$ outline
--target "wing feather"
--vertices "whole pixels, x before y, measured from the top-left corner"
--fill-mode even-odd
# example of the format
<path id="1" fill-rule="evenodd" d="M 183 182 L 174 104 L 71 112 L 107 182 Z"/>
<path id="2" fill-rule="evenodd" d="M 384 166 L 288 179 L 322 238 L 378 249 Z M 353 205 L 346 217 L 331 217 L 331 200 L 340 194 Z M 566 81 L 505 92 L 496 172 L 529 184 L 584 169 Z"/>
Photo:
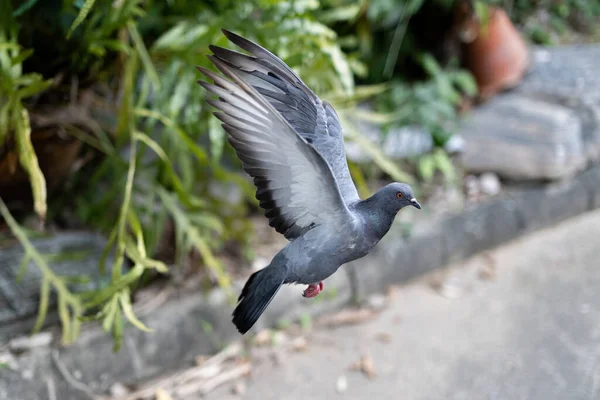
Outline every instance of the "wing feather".
<path id="1" fill-rule="evenodd" d="M 295 72 L 276 56 L 259 45 L 229 31 L 222 30 L 229 40 L 251 54 L 249 55 L 216 46 L 210 46 L 215 58 L 219 60 L 231 70 L 243 81 L 254 89 L 285 118 L 289 125 L 318 151 L 329 165 L 338 183 L 339 189 L 346 204 L 350 204 L 360 200 L 359 196 L 349 171 L 346 156 L 341 125 L 337 114 L 331 105 L 320 100 L 304 83 Z"/>
<path id="2" fill-rule="evenodd" d="M 253 177 L 256 188 L 256 196 L 271 226 L 290 240 L 300 236 L 314 226 L 326 224 L 343 228 L 353 217 L 343 199 L 330 166 L 320 153 L 300 135 L 280 113 L 257 89 L 244 81 L 239 72 L 217 58 L 208 56 L 215 65 L 230 81 L 204 68 L 198 68 L 202 73 L 213 80 L 214 84 L 198 81 L 204 88 L 219 98 L 206 101 L 218 110 L 214 113 L 227 133 L 229 142 L 242 162 L 244 170 Z"/>

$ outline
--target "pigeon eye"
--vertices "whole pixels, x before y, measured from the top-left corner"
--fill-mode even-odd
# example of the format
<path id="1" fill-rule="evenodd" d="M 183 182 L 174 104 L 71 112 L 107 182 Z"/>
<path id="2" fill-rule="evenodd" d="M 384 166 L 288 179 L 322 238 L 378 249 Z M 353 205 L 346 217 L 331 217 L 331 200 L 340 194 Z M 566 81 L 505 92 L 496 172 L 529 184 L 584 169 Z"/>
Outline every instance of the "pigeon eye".
<path id="1" fill-rule="evenodd" d="M 402 192 L 398 192 L 397 191 L 396 196 L 398 199 L 402 199 L 403 198 L 403 194 Z"/>

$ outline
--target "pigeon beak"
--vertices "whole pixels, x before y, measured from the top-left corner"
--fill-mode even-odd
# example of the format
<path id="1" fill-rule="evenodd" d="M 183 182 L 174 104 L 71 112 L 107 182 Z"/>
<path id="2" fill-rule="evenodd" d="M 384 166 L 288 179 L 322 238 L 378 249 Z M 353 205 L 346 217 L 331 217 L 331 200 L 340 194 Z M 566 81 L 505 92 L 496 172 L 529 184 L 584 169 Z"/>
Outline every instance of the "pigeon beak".
<path id="1" fill-rule="evenodd" d="M 415 198 L 411 198 L 410 201 L 414 207 L 418 208 L 416 209 L 420 209 L 422 208 L 421 206 Z"/>

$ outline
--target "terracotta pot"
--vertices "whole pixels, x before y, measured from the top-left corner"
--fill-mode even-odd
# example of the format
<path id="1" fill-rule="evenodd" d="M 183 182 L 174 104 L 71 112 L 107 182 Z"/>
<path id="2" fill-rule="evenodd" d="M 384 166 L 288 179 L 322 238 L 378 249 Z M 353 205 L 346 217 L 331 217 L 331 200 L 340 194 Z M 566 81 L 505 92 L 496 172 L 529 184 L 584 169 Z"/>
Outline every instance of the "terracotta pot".
<path id="1" fill-rule="evenodd" d="M 502 90 L 514 87 L 520 82 L 529 65 L 529 57 L 527 45 L 502 8 L 489 7 L 489 19 L 485 25 L 480 25 L 475 39 L 465 45 L 464 54 L 465 65 L 473 74 L 478 84 L 481 98 L 486 99 Z"/>

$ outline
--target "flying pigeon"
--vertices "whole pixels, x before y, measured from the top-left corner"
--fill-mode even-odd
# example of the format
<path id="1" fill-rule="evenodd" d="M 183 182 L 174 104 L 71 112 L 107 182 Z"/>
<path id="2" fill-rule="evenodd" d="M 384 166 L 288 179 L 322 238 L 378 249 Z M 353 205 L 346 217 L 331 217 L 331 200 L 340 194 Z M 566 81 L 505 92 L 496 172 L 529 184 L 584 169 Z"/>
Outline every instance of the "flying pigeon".
<path id="1" fill-rule="evenodd" d="M 362 200 L 359 196 L 348 169 L 340 121 L 332 106 L 315 95 L 291 68 L 275 55 L 257 44 L 227 30 L 221 30 L 229 40 L 250 54 L 245 54 L 211 45 L 209 59 L 225 77 L 201 67 L 197 69 L 215 83 L 197 82 L 219 98 L 205 100 L 219 111 L 213 113 L 221 121 L 230 143 L 242 162 L 244 171 L 252 177 L 256 188 L 256 196 L 269 221 L 269 225 L 288 239 L 289 243 L 276 254 L 268 266 L 252 274 L 241 291 L 232 321 L 242 336 L 253 326 L 278 292 L 283 284 L 301 284 L 308 285 L 302 296 L 309 298 L 317 296 L 323 289 L 323 281 L 333 274 L 344 264 L 367 255 L 389 230 L 398 211 L 405 206 L 421 207 L 408 184 L 394 182 L 382 188 L 368 199 Z"/>

